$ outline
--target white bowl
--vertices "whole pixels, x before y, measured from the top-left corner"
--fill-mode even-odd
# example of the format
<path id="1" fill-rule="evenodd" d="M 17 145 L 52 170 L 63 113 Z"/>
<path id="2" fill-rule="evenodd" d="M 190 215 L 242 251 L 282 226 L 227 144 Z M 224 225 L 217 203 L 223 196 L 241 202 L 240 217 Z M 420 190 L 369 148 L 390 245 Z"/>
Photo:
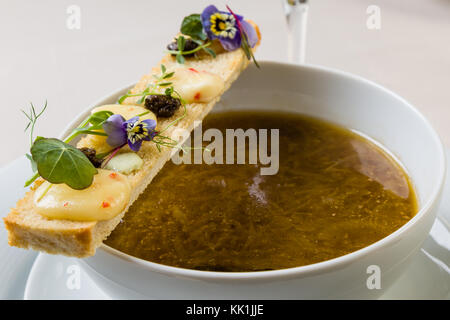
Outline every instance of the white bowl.
<path id="1" fill-rule="evenodd" d="M 428 234 L 436 215 L 445 177 L 445 163 L 443 147 L 437 134 L 424 117 L 404 99 L 377 84 L 347 73 L 314 66 L 302 66 L 269 62 L 262 62 L 260 70 L 252 66 L 245 71 L 214 109 L 216 111 L 250 109 L 283 110 L 315 116 L 363 133 L 388 149 L 405 167 L 413 182 L 418 195 L 420 210 L 409 222 L 387 237 L 367 247 L 337 258 L 307 266 L 271 271 L 234 273 L 199 271 L 172 267 L 150 262 L 130 256 L 105 245 L 99 248 L 95 256 L 83 260 L 87 272 L 98 285 L 114 298 L 138 297 L 176 299 L 278 299 L 331 298 L 375 298 L 381 295 L 402 273 Z M 368 267 L 374 265 L 380 267 L 381 289 L 369 289 L 367 285 L 369 276 Z M 123 88 L 95 105 L 113 103 L 129 88 Z M 70 125 L 65 135 L 87 115 L 87 111 Z"/>

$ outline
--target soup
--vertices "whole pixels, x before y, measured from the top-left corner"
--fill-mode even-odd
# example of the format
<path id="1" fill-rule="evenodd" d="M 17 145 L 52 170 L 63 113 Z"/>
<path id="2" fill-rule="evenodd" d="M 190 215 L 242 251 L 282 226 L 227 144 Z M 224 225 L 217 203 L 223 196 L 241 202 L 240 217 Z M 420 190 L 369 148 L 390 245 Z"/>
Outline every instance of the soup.
<path id="1" fill-rule="evenodd" d="M 168 162 L 147 189 L 133 205 L 107 240 L 106 244 L 128 254 L 150 261 L 171 266 L 200 270 L 238 272 L 270 270 L 302 266 L 338 257 L 365 247 L 389 235 L 411 219 L 417 211 L 416 197 L 408 177 L 400 166 L 388 154 L 368 140 L 351 131 L 323 121 L 299 115 L 275 112 L 242 112 L 211 113 L 203 123 L 203 129 L 216 128 L 224 132 L 228 128 L 279 129 L 279 172 L 274 175 L 260 175 L 261 164 L 184 164 L 178 165 Z"/>

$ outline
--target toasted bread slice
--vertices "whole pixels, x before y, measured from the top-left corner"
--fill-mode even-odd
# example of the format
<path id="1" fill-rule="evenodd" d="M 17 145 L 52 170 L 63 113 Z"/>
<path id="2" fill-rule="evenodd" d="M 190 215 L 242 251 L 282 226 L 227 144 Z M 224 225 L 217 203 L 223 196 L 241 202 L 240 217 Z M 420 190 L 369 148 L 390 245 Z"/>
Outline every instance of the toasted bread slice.
<path id="1" fill-rule="evenodd" d="M 109 235 L 119 223 L 130 206 L 146 188 L 165 163 L 170 159 L 173 149 L 165 147 L 159 152 L 154 143 L 144 143 L 138 154 L 144 161 L 143 167 L 137 172 L 128 176 L 132 189 L 131 199 L 127 208 L 117 216 L 109 220 L 89 222 L 81 222 L 66 220 L 48 219 L 35 212 L 33 200 L 34 191 L 43 182 L 39 179 L 22 200 L 18 201 L 16 207 L 11 210 L 9 214 L 4 220 L 6 227 L 9 232 L 9 244 L 13 246 L 38 250 L 53 254 L 59 254 L 81 258 L 94 255 L 96 250 Z M 203 120 L 223 94 L 244 69 L 248 66 L 249 62 L 242 49 L 229 52 L 221 52 L 216 58 L 206 57 L 199 60 L 195 59 L 186 59 L 185 67 L 209 71 L 221 77 L 225 83 L 223 91 L 209 103 L 195 103 L 187 105 L 187 113 L 185 117 L 167 130 L 164 135 L 171 136 L 177 128 L 186 129 L 190 131 L 194 129 L 194 121 Z M 152 74 L 159 73 L 159 67 L 155 67 L 150 74 L 143 76 L 131 92 L 142 92 L 152 80 Z M 183 110 L 178 110 L 176 114 L 170 118 L 164 120 L 158 119 L 158 128 L 164 128 L 171 122 L 182 114 Z M 168 69 L 176 66 L 175 58 L 167 54 L 161 61 Z M 86 136 L 78 143 L 78 147 L 90 147 L 90 136 Z M 123 103 L 128 104 L 134 104 L 138 98 L 129 98 Z"/>

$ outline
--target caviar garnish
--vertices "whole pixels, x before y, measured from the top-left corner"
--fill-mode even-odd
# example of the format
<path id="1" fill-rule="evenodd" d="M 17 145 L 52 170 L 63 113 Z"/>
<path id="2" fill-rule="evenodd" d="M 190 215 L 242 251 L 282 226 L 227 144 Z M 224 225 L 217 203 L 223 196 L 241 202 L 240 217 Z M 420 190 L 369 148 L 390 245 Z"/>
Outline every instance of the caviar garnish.
<path id="1" fill-rule="evenodd" d="M 188 52 L 193 50 L 197 48 L 199 45 L 191 39 L 186 39 L 184 43 L 184 48 L 183 48 L 180 50 L 179 47 L 177 39 L 176 40 L 170 43 L 167 47 L 167 49 L 171 51 L 184 51 Z M 189 53 L 191 54 L 182 54 L 186 57 L 193 57 L 194 55 L 194 53 Z M 174 54 L 173 54 L 171 55 L 176 55 Z"/>
<path id="2" fill-rule="evenodd" d="M 100 168 L 103 161 L 103 159 L 100 159 L 96 157 L 96 150 L 92 148 L 88 148 L 84 147 L 85 148 L 79 148 L 80 151 L 84 153 L 89 160 L 96 168 Z"/>
<path id="3" fill-rule="evenodd" d="M 180 99 L 167 95 L 148 95 L 145 100 L 145 107 L 154 113 L 158 117 L 170 117 L 178 110 L 181 105 Z"/>

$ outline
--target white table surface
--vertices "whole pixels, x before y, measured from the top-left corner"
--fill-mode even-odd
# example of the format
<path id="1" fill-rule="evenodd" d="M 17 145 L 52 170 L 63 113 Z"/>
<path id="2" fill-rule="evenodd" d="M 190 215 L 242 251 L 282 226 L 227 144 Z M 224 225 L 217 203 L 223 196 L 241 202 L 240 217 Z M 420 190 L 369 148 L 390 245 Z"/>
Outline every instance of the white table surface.
<path id="1" fill-rule="evenodd" d="M 260 26 L 263 37 L 262 45 L 257 54 L 257 59 L 286 61 L 286 27 L 280 0 L 177 1 L 135 0 L 95 0 L 39 0 L 0 0 L 0 38 L 2 42 L 0 53 L 1 120 L 0 131 L 3 147 L 0 156 L 0 167 L 25 153 L 29 147 L 29 136 L 23 133 L 26 121 L 19 109 L 28 108 L 29 100 L 41 107 L 47 98 L 50 106 L 35 130 L 38 135 L 57 136 L 71 119 L 99 98 L 118 88 L 137 80 L 158 62 L 167 43 L 176 32 L 183 17 L 191 13 L 200 12 L 206 5 L 213 3 L 222 8 L 226 2 L 236 11 L 257 22 Z M 306 55 L 307 63 L 319 64 L 349 71 L 375 81 L 397 92 L 415 105 L 427 116 L 438 131 L 446 145 L 450 147 L 450 2 L 446 0 L 311 0 Z M 66 28 L 67 8 L 74 4 L 81 8 L 81 30 L 70 30 Z M 374 4 L 381 8 L 381 30 L 367 30 L 367 7 Z"/>

